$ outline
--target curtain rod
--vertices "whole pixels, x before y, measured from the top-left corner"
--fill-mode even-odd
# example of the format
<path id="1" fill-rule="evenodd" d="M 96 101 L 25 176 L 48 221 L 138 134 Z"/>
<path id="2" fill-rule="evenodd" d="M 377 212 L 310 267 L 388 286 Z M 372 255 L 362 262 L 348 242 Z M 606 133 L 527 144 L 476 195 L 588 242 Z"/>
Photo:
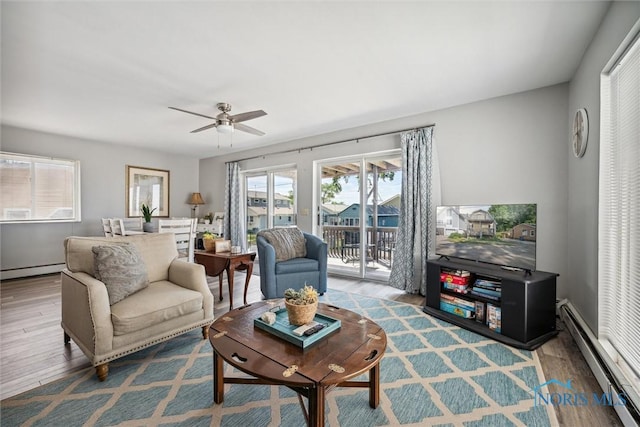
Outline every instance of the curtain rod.
<path id="1" fill-rule="evenodd" d="M 311 150 L 315 148 L 328 146 L 350 142 L 373 138 L 382 136 L 391 135 L 424 128 L 434 127 L 437 124 L 433 123 L 433 124 L 388 132 L 380 133 L 357 138 L 353 138 L 320 144 L 316 145 L 289 149 L 245 158 L 225 162 L 225 164 L 261 158 L 268 156 L 279 154 L 284 154 L 294 152 L 299 152 L 303 150 Z"/>

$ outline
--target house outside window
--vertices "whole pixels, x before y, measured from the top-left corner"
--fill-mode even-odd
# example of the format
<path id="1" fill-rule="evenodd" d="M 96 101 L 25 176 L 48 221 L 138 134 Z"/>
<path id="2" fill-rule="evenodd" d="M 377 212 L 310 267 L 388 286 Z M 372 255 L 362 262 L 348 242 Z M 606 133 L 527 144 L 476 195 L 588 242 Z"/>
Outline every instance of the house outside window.
<path id="1" fill-rule="evenodd" d="M 297 224 L 296 209 L 297 172 L 294 164 L 268 170 L 243 171 L 244 181 L 244 191 L 247 202 L 246 218 L 247 222 L 247 245 L 250 250 L 255 250 L 255 237 L 260 230 L 275 227 L 286 227 Z"/>

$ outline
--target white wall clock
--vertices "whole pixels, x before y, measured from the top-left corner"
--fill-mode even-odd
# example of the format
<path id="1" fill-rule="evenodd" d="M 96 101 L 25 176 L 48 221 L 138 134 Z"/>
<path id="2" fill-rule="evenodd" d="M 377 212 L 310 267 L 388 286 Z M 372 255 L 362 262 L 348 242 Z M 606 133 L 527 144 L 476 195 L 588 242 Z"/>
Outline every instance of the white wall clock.
<path id="1" fill-rule="evenodd" d="M 572 144 L 575 157 L 579 158 L 583 156 L 586 150 L 589 132 L 588 115 L 586 109 L 577 109 L 573 122 Z"/>

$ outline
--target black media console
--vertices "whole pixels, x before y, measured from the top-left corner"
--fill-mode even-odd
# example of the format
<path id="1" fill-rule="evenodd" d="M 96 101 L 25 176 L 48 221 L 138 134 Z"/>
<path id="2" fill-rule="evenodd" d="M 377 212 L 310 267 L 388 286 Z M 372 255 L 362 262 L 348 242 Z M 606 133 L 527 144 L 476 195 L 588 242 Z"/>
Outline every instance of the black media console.
<path id="1" fill-rule="evenodd" d="M 556 274 L 542 271 L 517 271 L 505 270 L 498 266 L 457 259 L 440 258 L 428 261 L 427 274 L 427 286 L 424 312 L 445 321 L 517 348 L 533 350 L 551 338 L 557 335 L 555 310 L 556 304 Z M 465 285 L 457 286 L 445 285 L 441 279 L 446 275 L 450 281 L 449 274 L 461 274 L 456 280 L 466 277 L 469 284 L 467 290 L 461 290 Z M 458 314 L 447 312 L 444 307 L 451 309 L 451 305 L 441 306 L 441 297 L 444 302 L 458 301 L 460 307 L 478 305 L 478 320 L 475 311 L 469 311 L 454 309 Z M 497 291 L 491 291 L 492 297 L 484 297 L 478 290 L 473 284 L 484 282 L 492 284 Z M 488 325 L 488 307 L 495 319 L 496 311 L 499 317 L 499 328 L 494 324 Z M 462 317 L 465 313 L 469 318 Z"/>

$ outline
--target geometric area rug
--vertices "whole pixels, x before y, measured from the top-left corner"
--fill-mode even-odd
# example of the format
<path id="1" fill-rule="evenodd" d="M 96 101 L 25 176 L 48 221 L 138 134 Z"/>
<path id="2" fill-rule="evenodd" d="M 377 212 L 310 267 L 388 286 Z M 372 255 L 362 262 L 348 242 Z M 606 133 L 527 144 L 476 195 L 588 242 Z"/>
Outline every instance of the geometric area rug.
<path id="1" fill-rule="evenodd" d="M 546 381 L 535 352 L 512 348 L 429 316 L 417 306 L 333 290 L 329 290 L 320 300 L 350 310 L 375 321 L 386 331 L 388 346 L 380 365 L 380 403 L 377 409 L 369 408 L 368 391 L 356 388 L 334 388 L 326 396 L 326 426 L 541 426 L 557 426 L 557 420 L 551 405 L 535 405 L 533 389 Z M 202 340 L 199 329 L 110 363 L 110 372 L 105 382 L 98 382 L 93 368 L 88 368 L 64 378 L 2 401 L 0 405 L 1 426 L 240 426 L 304 426 L 305 422 L 296 394 L 286 387 L 263 385 L 226 385 L 224 404 L 213 404 L 212 385 L 212 350 L 208 340 Z M 226 364 L 225 369 L 234 373 L 233 367 Z"/>

